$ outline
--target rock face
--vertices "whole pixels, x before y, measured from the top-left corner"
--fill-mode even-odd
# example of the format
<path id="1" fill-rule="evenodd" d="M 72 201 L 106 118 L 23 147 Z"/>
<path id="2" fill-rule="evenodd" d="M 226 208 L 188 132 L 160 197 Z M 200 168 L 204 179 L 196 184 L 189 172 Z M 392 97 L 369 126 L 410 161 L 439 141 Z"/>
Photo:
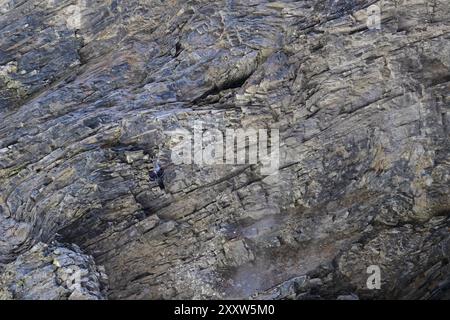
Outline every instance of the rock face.
<path id="1" fill-rule="evenodd" d="M 235 0 L 107 0 L 0 0 L 0 299 L 177 299 L 181 298 L 342 299 L 450 299 L 450 5 L 448 0 L 307 0 L 303 1 Z M 182 142 L 170 132 L 182 129 L 193 132 L 200 121 L 204 129 L 279 129 L 280 164 L 276 175 L 263 175 L 260 164 L 220 165 L 174 163 L 173 150 Z M 164 167 L 164 191 L 148 178 L 156 160 Z M 368 266 L 380 267 L 381 289 L 368 289 Z M 372 4 L 381 8 L 380 29 L 371 27 L 372 12 L 366 9 Z"/>
<path id="2" fill-rule="evenodd" d="M 72 299 L 77 300 L 86 299 L 104 299 L 106 293 L 107 283 L 107 278 L 103 268 L 96 267 L 93 258 L 83 254 L 77 246 L 71 246 L 74 248 L 67 248 L 63 246 L 48 246 L 42 243 L 38 243 L 25 253 L 17 257 L 15 261 L 5 266 L 0 277 L 0 299 L 43 299 L 47 300 L 60 299 Z"/>

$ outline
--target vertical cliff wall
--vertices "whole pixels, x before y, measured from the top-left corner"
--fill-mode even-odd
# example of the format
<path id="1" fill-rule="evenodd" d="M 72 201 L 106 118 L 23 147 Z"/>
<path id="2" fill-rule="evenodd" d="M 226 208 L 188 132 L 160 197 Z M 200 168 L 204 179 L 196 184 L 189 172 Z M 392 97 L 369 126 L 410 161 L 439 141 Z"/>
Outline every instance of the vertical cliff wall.
<path id="1" fill-rule="evenodd" d="M 448 0 L 334 0 L 276 1 L 254 0 L 193 1 L 175 0 L 108 0 L 0 0 L 0 299 L 86 299 L 261 298 L 275 299 L 352 298 L 449 298 L 450 210 L 450 6 Z M 172 151 L 180 142 L 168 132 L 183 129 L 192 132 L 200 120 L 204 129 L 279 129 L 280 163 L 277 175 L 261 175 L 260 164 L 226 165 L 179 164 L 173 162 Z M 367 290 L 368 266 L 380 266 L 381 290 Z M 163 165 L 165 190 L 148 179 L 157 159 Z M 380 30 L 367 25 L 370 4 L 381 8 Z"/>

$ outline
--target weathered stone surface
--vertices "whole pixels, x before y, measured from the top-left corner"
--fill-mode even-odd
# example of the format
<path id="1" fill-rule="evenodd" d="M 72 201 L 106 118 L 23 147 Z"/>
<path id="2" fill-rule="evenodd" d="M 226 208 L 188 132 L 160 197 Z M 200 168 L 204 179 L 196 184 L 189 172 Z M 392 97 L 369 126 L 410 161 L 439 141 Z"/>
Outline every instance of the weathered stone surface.
<path id="1" fill-rule="evenodd" d="M 15 261 L 5 266 L 0 277 L 0 299 L 41 299 L 45 300 L 54 299 L 69 299 L 80 300 L 105 299 L 106 290 L 107 276 L 101 269 L 96 267 L 95 263 L 92 257 L 82 254 L 79 248 L 75 246 L 72 248 L 68 248 L 55 244 L 48 246 L 42 243 L 38 243 L 25 253 L 17 257 Z"/>
<path id="2" fill-rule="evenodd" d="M 78 1 L 74 0 L 0 0 L 0 297 L 14 299 L 94 299 L 220 298 L 319 299 L 450 298 L 449 256 L 450 226 L 450 7 L 447 0 L 329 0 L 282 1 L 250 0 L 169 0 Z M 274 128 L 280 129 L 280 169 L 276 177 L 260 175 L 260 165 L 174 165 L 170 153 L 178 142 L 168 131 L 184 128 L 192 131 L 194 122 L 201 120 L 205 129 Z M 382 290 L 368 290 L 366 268 L 377 264 L 382 270 Z M 149 181 L 148 175 L 157 158 L 165 168 L 165 191 Z M 368 5 L 381 6 L 381 30 L 369 30 L 366 25 Z M 78 267 L 87 281 L 70 288 L 65 279 Z M 109 286 L 103 284 L 101 266 L 105 268 Z M 82 251 L 67 249 L 76 243 Z"/>

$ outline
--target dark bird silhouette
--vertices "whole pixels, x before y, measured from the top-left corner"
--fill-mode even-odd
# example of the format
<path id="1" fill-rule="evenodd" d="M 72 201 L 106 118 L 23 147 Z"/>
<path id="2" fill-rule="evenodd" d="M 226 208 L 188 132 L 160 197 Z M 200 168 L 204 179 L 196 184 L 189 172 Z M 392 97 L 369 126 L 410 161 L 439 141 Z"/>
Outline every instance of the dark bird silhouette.
<path id="1" fill-rule="evenodd" d="M 150 172 L 150 181 L 154 182 L 155 180 L 157 183 L 161 190 L 165 190 L 165 187 L 163 179 L 164 177 L 164 169 L 157 163 L 153 171 Z"/>

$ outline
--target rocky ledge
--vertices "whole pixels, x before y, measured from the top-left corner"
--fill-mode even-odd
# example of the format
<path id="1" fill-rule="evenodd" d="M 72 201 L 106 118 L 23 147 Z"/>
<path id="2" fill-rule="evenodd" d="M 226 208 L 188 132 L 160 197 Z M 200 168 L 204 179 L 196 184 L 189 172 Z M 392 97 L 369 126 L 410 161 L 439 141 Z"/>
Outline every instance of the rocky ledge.
<path id="1" fill-rule="evenodd" d="M 174 299 L 241 298 L 282 299 L 450 299 L 450 5 L 448 0 L 279 0 L 0 0 L 0 299 Z M 204 129 L 278 129 L 280 159 L 278 175 L 262 175 L 260 164 L 220 165 L 181 164 L 173 162 L 172 151 L 181 142 L 169 132 L 180 129 L 192 130 L 200 120 Z M 369 267 L 379 268 L 381 285 L 375 291 L 367 285 Z M 381 9 L 379 28 L 368 27 L 371 4 Z M 149 181 L 156 161 L 164 168 L 164 177 Z"/>

